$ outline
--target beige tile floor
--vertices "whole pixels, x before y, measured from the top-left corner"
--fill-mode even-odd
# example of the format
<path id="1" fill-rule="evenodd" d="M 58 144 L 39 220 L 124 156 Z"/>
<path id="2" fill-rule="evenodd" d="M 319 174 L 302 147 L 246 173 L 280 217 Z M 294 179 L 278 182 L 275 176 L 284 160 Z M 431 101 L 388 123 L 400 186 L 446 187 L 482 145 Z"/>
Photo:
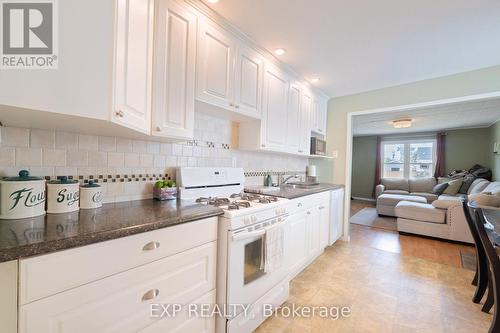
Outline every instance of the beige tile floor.
<path id="1" fill-rule="evenodd" d="M 470 282 L 474 273 L 467 270 L 422 259 L 343 242 L 338 242 L 318 258 L 291 282 L 290 298 L 285 305 L 350 306 L 351 317 L 335 320 L 316 317 L 310 318 L 286 318 L 282 316 L 270 317 L 254 332 L 259 333 L 292 333 L 297 332 L 304 333 L 368 332 L 386 333 L 429 332 L 480 333 L 488 331 L 492 315 L 480 312 L 480 305 L 470 302 L 474 289 Z"/>

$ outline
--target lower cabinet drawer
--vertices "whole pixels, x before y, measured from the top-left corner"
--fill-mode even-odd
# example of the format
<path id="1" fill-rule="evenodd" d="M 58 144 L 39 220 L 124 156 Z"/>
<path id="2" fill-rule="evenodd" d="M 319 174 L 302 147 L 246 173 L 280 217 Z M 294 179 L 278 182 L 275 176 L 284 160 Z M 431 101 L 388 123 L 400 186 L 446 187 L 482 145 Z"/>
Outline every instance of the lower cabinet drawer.
<path id="1" fill-rule="evenodd" d="M 217 217 L 213 217 L 170 227 L 71 249 L 53 253 L 20 260 L 19 277 L 20 281 L 19 302 L 22 305 L 113 275 L 190 249 L 217 239 Z"/>
<path id="2" fill-rule="evenodd" d="M 216 289 L 215 288 L 216 260 L 217 244 L 215 241 L 175 255 L 171 256 L 107 278 L 42 299 L 20 307 L 19 320 L 19 333 L 135 333 L 153 324 L 160 319 L 151 317 L 151 304 L 186 304 Z"/>
<path id="3" fill-rule="evenodd" d="M 199 310 L 194 311 L 191 313 L 185 306 L 175 317 L 169 318 L 161 318 L 153 324 L 138 332 L 139 333 L 213 333 L 215 330 L 215 316 L 206 316 Z M 216 294 L 215 289 L 207 294 L 196 300 L 190 303 L 199 305 L 206 304 L 215 304 Z"/>

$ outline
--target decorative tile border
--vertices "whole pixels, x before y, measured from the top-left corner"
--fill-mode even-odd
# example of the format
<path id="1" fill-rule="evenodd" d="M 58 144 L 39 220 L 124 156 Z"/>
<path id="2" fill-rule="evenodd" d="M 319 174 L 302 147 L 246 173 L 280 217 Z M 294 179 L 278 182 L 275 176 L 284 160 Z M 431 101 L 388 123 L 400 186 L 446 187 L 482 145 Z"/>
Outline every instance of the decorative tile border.
<path id="1" fill-rule="evenodd" d="M 126 174 L 122 175 L 96 175 L 98 176 L 90 175 L 82 175 L 72 176 L 74 175 L 64 176 L 71 180 L 78 180 L 81 184 L 85 184 L 92 180 L 96 183 L 104 183 L 127 182 L 138 182 L 149 181 L 168 180 L 172 180 L 172 177 L 168 174 Z M 57 180 L 60 176 L 50 177 L 52 176 L 45 176 L 44 178 L 48 181 L 53 180 Z"/>
<path id="2" fill-rule="evenodd" d="M 245 177 L 263 177 L 268 175 L 269 174 L 276 176 L 289 175 L 293 174 L 304 175 L 305 171 L 257 171 L 255 172 L 246 172 L 244 173 Z"/>

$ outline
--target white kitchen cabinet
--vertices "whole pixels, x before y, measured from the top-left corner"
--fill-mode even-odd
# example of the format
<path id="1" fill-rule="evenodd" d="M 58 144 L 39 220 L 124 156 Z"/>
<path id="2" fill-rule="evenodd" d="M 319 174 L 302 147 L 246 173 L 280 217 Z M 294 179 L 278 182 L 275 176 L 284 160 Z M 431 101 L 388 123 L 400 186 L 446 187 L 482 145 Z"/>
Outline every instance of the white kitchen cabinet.
<path id="1" fill-rule="evenodd" d="M 320 248 L 323 249 L 329 245 L 330 227 L 330 212 L 329 208 L 330 206 L 328 201 L 326 202 L 321 204 L 317 207 L 319 215 L 320 226 L 319 229 L 320 237 L 319 241 L 320 245 Z"/>
<path id="2" fill-rule="evenodd" d="M 309 89 L 305 88 L 302 90 L 301 101 L 300 121 L 299 136 L 299 148 L 297 152 L 302 155 L 309 155 L 310 153 L 311 122 L 313 101 L 312 95 Z"/>
<path id="3" fill-rule="evenodd" d="M 307 232 L 308 228 L 307 224 L 308 222 L 306 210 L 301 211 L 301 212 L 294 214 L 289 217 L 289 224 L 288 229 L 290 237 L 288 239 L 287 246 L 289 250 L 285 252 L 290 256 L 287 259 L 290 275 L 290 279 L 296 276 L 304 268 L 308 261 L 308 245 Z"/>
<path id="4" fill-rule="evenodd" d="M 152 135 L 182 139 L 189 139 L 193 138 L 194 124 L 195 74 L 196 50 L 197 18 L 188 6 L 180 4 L 174 0 L 160 0 L 158 4 L 156 26 L 154 81 L 154 98 L 152 116 Z"/>
<path id="5" fill-rule="evenodd" d="M 266 65 L 264 72 L 264 85 L 262 111 L 261 134 L 261 145 L 262 149 L 269 150 L 286 151 L 287 127 L 287 115 L 288 97 L 289 81 L 285 73 L 271 65 Z"/>
<path id="6" fill-rule="evenodd" d="M 152 76 L 154 21 L 154 0 L 117 0 L 116 21 L 114 101 L 110 121 L 150 135 L 151 119 Z"/>
<path id="7" fill-rule="evenodd" d="M 24 305 L 20 307 L 20 333 L 79 333 L 98 332 L 135 333 L 155 322 L 155 318 L 150 317 L 150 304 L 186 304 L 215 289 L 215 267 L 217 247 L 216 241 L 195 248 L 130 270 L 80 287 L 63 292 L 47 298 Z M 69 271 L 72 267 L 66 267 Z"/>
<path id="8" fill-rule="evenodd" d="M 291 82 L 289 88 L 288 104 L 287 115 L 287 125 L 286 136 L 287 150 L 293 153 L 297 153 L 299 150 L 300 140 L 300 136 L 296 134 L 299 132 L 301 125 L 300 126 L 301 118 L 301 88 L 300 84 L 295 82 Z"/>
<path id="9" fill-rule="evenodd" d="M 198 39 L 199 48 L 197 58 L 197 90 L 196 97 L 199 101 L 243 115 L 259 119 L 261 115 L 260 109 L 263 79 L 264 58 L 258 53 L 225 30 L 213 24 L 200 20 Z"/>
<path id="10" fill-rule="evenodd" d="M 307 246 L 308 258 L 311 262 L 314 258 L 322 252 L 323 248 L 321 248 L 320 243 L 320 213 L 317 205 L 308 209 L 306 213 L 307 217 L 307 239 L 308 237 Z"/>
<path id="11" fill-rule="evenodd" d="M 15 260 L 0 263 L 0 332 L 11 333 L 17 332 L 17 316 L 18 303 L 17 299 L 18 283 L 18 262 Z"/>
<path id="12" fill-rule="evenodd" d="M 236 54 L 235 61 L 234 99 L 234 107 L 238 113 L 239 113 L 256 118 L 261 118 L 261 108 L 264 61 L 263 57 L 255 51 L 241 43 L 240 43 Z"/>
<path id="13" fill-rule="evenodd" d="M 234 105 L 232 93 L 234 84 L 234 57 L 237 45 L 234 37 L 224 30 L 204 20 L 199 20 L 198 44 L 197 67 L 197 91 L 196 98 L 206 103 L 224 108 L 233 108 Z"/>
<path id="14" fill-rule="evenodd" d="M 312 117 L 311 126 L 311 131 L 322 136 L 326 136 L 327 114 L 327 101 L 325 97 L 318 93 L 313 96 L 313 107 L 311 117 Z"/>

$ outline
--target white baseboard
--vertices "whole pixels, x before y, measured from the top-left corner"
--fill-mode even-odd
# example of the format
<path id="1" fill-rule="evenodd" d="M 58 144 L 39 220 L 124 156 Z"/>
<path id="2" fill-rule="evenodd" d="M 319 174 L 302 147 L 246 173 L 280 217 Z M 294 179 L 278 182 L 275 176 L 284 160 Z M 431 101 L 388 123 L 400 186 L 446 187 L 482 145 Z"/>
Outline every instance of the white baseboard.
<path id="1" fill-rule="evenodd" d="M 376 200 L 372 198 L 355 197 L 354 197 L 351 198 L 357 200 L 361 201 L 376 202 Z"/>

